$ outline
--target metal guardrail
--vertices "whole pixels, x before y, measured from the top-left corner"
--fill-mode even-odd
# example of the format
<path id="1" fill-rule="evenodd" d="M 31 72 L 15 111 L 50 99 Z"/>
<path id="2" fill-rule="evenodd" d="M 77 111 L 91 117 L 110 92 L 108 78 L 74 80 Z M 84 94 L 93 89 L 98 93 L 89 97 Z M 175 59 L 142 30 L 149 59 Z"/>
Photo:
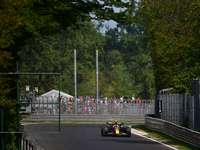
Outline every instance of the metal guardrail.
<path id="1" fill-rule="evenodd" d="M 164 120 L 147 116 L 146 115 L 146 119 L 145 126 L 150 129 L 162 132 L 170 136 L 187 143 L 195 146 L 200 148 L 200 133 L 192 130 L 175 124 Z"/>
<path id="2" fill-rule="evenodd" d="M 33 139 L 27 134 L 22 134 L 21 139 L 21 149 L 24 150 L 44 150 L 44 149 L 38 146 L 34 140 L 35 139 Z"/>

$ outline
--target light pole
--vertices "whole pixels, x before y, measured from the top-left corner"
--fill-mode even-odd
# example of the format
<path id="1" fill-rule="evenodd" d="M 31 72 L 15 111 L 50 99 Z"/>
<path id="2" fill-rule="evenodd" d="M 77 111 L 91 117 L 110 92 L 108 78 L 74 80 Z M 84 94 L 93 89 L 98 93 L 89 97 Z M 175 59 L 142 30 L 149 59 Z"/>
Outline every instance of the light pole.
<path id="1" fill-rule="evenodd" d="M 98 50 L 96 50 L 96 99 L 97 97 L 96 104 L 96 115 L 98 112 L 98 96 L 99 98 L 98 93 Z"/>

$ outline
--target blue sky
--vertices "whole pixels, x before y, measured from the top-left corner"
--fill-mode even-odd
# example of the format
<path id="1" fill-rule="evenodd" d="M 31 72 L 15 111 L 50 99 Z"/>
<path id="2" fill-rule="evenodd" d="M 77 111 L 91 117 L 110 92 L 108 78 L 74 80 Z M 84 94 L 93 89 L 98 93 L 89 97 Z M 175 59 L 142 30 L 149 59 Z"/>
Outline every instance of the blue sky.
<path id="1" fill-rule="evenodd" d="M 110 29 L 115 28 L 117 24 L 118 23 L 112 20 L 109 21 L 105 21 L 103 22 L 104 26 L 100 31 L 101 33 L 105 34 L 106 29 L 105 26 L 108 26 L 109 28 Z M 114 11 L 116 12 L 120 12 L 121 9 L 119 8 L 115 8 L 114 6 Z M 122 0 L 122 1 L 126 2 L 130 0 Z M 137 2 L 139 2 L 139 0 L 134 0 Z M 92 21 L 95 23 L 97 23 L 97 21 Z"/>
<path id="2" fill-rule="evenodd" d="M 117 24 L 115 21 L 111 20 L 109 21 L 107 21 L 103 22 L 104 26 L 105 27 L 101 28 L 100 32 L 104 34 L 105 34 L 105 32 L 107 29 L 106 30 L 105 26 L 109 26 L 109 29 L 115 28 Z M 94 21 L 95 23 L 97 22 L 95 21 Z"/>
<path id="3" fill-rule="evenodd" d="M 108 26 L 109 28 L 110 29 L 115 28 L 117 24 L 118 23 L 112 20 L 109 21 L 105 21 L 103 22 L 104 26 L 100 31 L 100 32 L 104 34 L 106 30 L 105 26 Z M 114 8 L 115 13 L 116 12 L 120 12 L 120 8 Z M 97 21 L 93 21 L 95 23 L 99 23 Z"/>

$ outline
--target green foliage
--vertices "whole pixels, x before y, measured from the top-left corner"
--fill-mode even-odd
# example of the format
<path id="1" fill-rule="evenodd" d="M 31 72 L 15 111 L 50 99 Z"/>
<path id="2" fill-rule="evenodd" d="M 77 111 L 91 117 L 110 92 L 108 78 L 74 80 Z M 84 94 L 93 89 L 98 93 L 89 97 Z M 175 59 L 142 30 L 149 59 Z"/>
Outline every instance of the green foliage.
<path id="1" fill-rule="evenodd" d="M 109 88 L 108 93 L 113 93 L 111 94 L 120 97 L 123 95 L 127 97 L 131 97 L 134 93 L 138 97 L 145 99 L 153 99 L 155 93 L 154 82 L 154 74 L 152 66 L 152 60 L 150 56 L 150 51 L 148 47 L 147 40 L 147 35 L 146 26 L 143 21 L 139 21 L 137 17 L 138 13 L 136 10 L 130 10 L 127 14 L 134 20 L 137 22 L 133 23 L 119 23 L 116 28 L 108 30 L 105 34 L 106 41 L 106 45 L 104 47 L 105 53 L 101 56 L 101 61 L 103 64 L 102 70 L 107 78 L 108 76 L 108 80 L 107 87 Z"/>
<path id="2" fill-rule="evenodd" d="M 78 81 L 80 84 L 80 89 L 88 89 L 84 92 L 94 91 L 94 85 L 92 81 L 94 81 L 94 63 L 95 59 L 93 59 L 95 55 L 94 51 L 98 49 L 100 53 L 103 53 L 102 43 L 103 39 L 94 29 L 91 28 L 92 24 L 80 24 L 78 22 L 90 20 L 93 18 L 98 19 L 114 19 L 115 21 L 122 22 L 126 21 L 131 22 L 132 20 L 126 16 L 126 10 L 135 5 L 131 5 L 127 2 L 108 0 L 109 1 L 97 0 L 90 1 L 80 0 L 32 0 L 4 0 L 0 2 L 0 68 L 0 72 L 16 72 L 16 61 L 19 61 L 20 67 L 19 71 L 40 72 L 60 72 L 62 75 L 62 89 L 68 93 L 73 93 L 73 68 L 73 50 L 75 47 L 78 51 L 79 64 L 78 68 L 82 71 L 78 74 Z M 25 85 L 36 86 L 40 87 L 39 91 L 43 92 L 53 88 L 59 88 L 56 84 L 57 78 L 54 76 L 47 76 L 42 75 L 38 76 L 32 76 L 31 78 L 26 76 L 20 76 L 20 88 L 23 89 Z M 0 91 L 0 95 L 9 98 L 16 99 L 16 76 L 12 75 L 8 75 L 2 76 L 1 74 L 0 81 L 1 86 Z M 120 8 L 128 8 L 115 14 L 113 10 L 113 6 L 116 6 Z M 55 36 L 48 37 L 57 33 L 61 33 L 61 39 Z M 86 84 L 88 79 L 92 79 L 89 85 Z M 81 28 L 78 33 L 74 30 L 78 28 Z M 90 32 L 85 33 L 88 29 L 92 29 Z M 6 115 L 12 114 L 9 110 Z M 90 14 L 94 14 L 95 17 L 91 17 Z M 86 28 L 82 28 L 83 25 Z M 7 147 L 9 147 L 9 142 Z"/>
<path id="3" fill-rule="evenodd" d="M 99 94 L 110 97 L 114 96 L 118 98 L 123 95 L 129 97 L 134 93 L 139 97 L 147 99 L 153 98 L 154 94 L 154 86 L 153 73 L 148 48 L 144 46 L 146 41 L 144 36 L 140 39 L 134 38 L 130 32 L 126 37 L 126 31 L 120 32 L 116 29 L 112 29 L 106 32 L 105 39 L 100 32 L 99 34 L 93 23 L 89 22 L 78 22 L 78 30 L 73 28 L 68 28 L 65 32 L 64 29 L 60 35 L 52 37 L 41 37 L 27 42 L 27 44 L 20 53 L 21 61 L 20 71 L 25 72 L 61 72 L 61 90 L 74 96 L 74 54 L 73 52 L 76 48 L 77 60 L 77 81 L 78 95 L 91 95 L 95 98 L 96 84 L 95 63 L 96 59 L 95 52 L 97 49 L 99 52 Z M 28 77 L 22 76 L 20 82 L 20 88 L 24 89 L 26 85 L 35 86 L 39 86 L 39 95 L 50 90 L 58 88 L 56 77 L 49 77 L 45 76 L 39 77 Z M 129 30 L 136 34 L 142 34 L 136 31 L 139 26 L 142 33 L 143 28 L 141 24 L 136 26 L 136 22 Z M 135 48 L 131 48 L 133 44 Z"/>
<path id="4" fill-rule="evenodd" d="M 10 86 L 7 84 L 10 83 L 12 80 L 11 76 L 5 75 L 1 75 L 0 78 L 0 95 L 5 95 L 3 96 L 9 95 L 9 94 L 12 90 Z M 1 70 L 0 68 L 1 72 L 2 70 L 6 70 L 12 65 L 11 60 L 12 62 L 13 58 L 10 52 L 4 51 L 0 51 L 0 66 Z"/>
<path id="5" fill-rule="evenodd" d="M 3 109 L 3 128 L 4 132 L 15 132 L 16 130 L 17 120 L 16 105 L 13 104 L 12 100 L 8 99 L 4 99 L 4 97 L 2 102 L 0 102 L 0 107 L 4 108 Z M 6 150 L 15 150 L 16 148 L 13 143 L 15 143 L 16 138 L 14 134 L 5 134 L 3 135 L 4 141 L 4 145 Z M 1 117 L 0 115 L 0 119 L 2 119 Z M 1 121 L 0 123 L 1 125 Z M 1 135 L 2 137 L 2 134 Z M 13 144 L 10 144 L 11 143 Z"/>
<path id="6" fill-rule="evenodd" d="M 25 38 L 36 37 L 43 35 L 53 34 L 60 31 L 60 29 L 66 29 L 67 27 L 76 26 L 76 23 L 80 20 L 84 20 L 93 19 L 89 16 L 90 12 L 94 14 L 96 19 L 105 19 L 107 20 L 112 19 L 116 21 L 131 21 L 126 16 L 126 11 L 134 5 L 129 5 L 129 2 L 114 2 L 113 0 L 103 1 L 96 0 L 90 1 L 85 2 L 85 0 L 79 0 L 78 2 L 74 0 L 65 0 L 67 1 L 59 0 L 39 0 L 41 1 L 35 0 L 12 0 L 8 1 L 2 1 L 0 4 L 0 22 L 5 22 L 0 25 L 1 36 L 0 37 L 0 45 L 1 45 L 0 49 L 8 47 L 13 43 L 17 45 L 16 40 L 20 38 L 24 41 Z M 114 13 L 113 6 L 120 8 L 126 8 L 125 10 L 118 13 Z"/>
<path id="7" fill-rule="evenodd" d="M 98 48 L 100 55 L 103 51 L 102 47 L 104 40 L 103 36 L 99 33 L 97 31 L 93 23 L 85 21 L 79 23 L 79 29 L 68 28 L 68 29 L 62 32 L 62 34 L 51 37 L 41 37 L 27 42 L 27 44 L 20 53 L 22 63 L 20 67 L 20 71 L 25 72 L 57 72 L 61 73 L 61 90 L 74 96 L 74 49 L 77 49 L 77 75 L 78 89 L 78 95 L 82 95 L 86 93 L 91 93 L 89 94 L 95 96 L 95 52 Z M 26 84 L 31 86 L 38 86 L 40 90 L 38 94 L 46 92 L 53 89 L 58 89 L 58 78 L 55 76 L 44 76 L 39 77 L 38 76 L 26 77 L 22 76 L 20 81 L 21 89 L 25 88 Z"/>
<path id="8" fill-rule="evenodd" d="M 115 51 L 109 51 L 106 55 L 105 53 L 106 57 L 104 61 L 105 65 L 103 69 L 102 67 L 102 71 L 105 72 L 106 76 L 108 80 L 107 87 L 109 87 L 107 91 L 106 90 L 105 95 L 108 95 L 110 97 L 115 96 L 119 98 L 120 97 L 124 94 L 123 91 L 126 88 L 123 88 L 122 81 L 123 81 L 124 65 L 122 59 L 122 55 L 119 51 L 113 50 Z M 109 83 L 111 84 L 108 84 Z"/>
<path id="9" fill-rule="evenodd" d="M 41 52 L 41 49 L 37 47 L 43 47 L 44 50 L 47 45 L 50 50 L 50 51 L 57 55 L 63 54 L 66 58 L 68 52 L 71 54 L 74 48 L 82 52 L 76 53 L 81 56 L 85 56 L 83 66 L 88 65 L 93 68 L 94 55 L 88 54 L 85 49 L 91 48 L 92 49 L 96 48 L 101 47 L 101 42 L 97 42 L 89 44 L 88 41 L 93 38 L 92 34 L 88 34 L 87 39 L 85 35 L 80 36 L 84 32 L 80 30 L 82 33 L 77 33 L 77 35 L 73 36 L 71 41 L 67 41 L 65 45 L 61 44 L 56 46 L 58 47 L 68 45 L 66 48 L 70 49 L 66 52 L 65 51 L 59 52 L 55 52 L 51 50 L 51 46 L 45 44 L 47 43 L 42 43 L 40 37 L 44 37 L 49 35 L 53 35 L 63 30 L 76 29 L 82 26 L 80 22 L 84 20 L 97 19 L 105 19 L 107 20 L 112 19 L 118 22 L 125 22 L 123 21 L 131 22 L 131 20 L 126 13 L 129 9 L 135 7 L 134 2 L 129 6 L 129 2 L 115 1 L 111 0 L 105 1 L 100 1 L 96 0 L 90 1 L 85 2 L 85 0 L 76 1 L 72 0 L 63 1 L 59 0 L 49 1 L 51 0 L 28 0 L 13 0 L 9 1 L 2 1 L 0 4 L 0 22 L 5 22 L 2 24 L 0 24 L 0 29 L 1 33 L 0 38 L 0 49 L 1 53 L 7 52 L 6 53 L 10 54 L 5 56 L 7 60 L 9 55 L 12 57 L 11 64 L 7 69 L 2 69 L 1 72 L 7 72 L 16 71 L 15 66 L 16 60 L 19 60 L 19 53 L 26 44 L 36 38 L 36 43 L 32 43 L 35 47 L 30 46 L 24 53 L 37 57 L 36 61 L 40 61 L 40 63 L 36 65 L 34 63 L 30 63 L 29 69 L 30 71 L 32 67 L 37 72 L 42 65 L 43 69 L 40 70 L 40 72 L 45 71 L 63 71 L 59 68 L 53 68 L 47 67 L 55 62 L 56 63 L 61 63 L 57 61 L 51 57 L 39 58 L 42 53 L 46 53 L 46 51 Z M 115 13 L 113 10 L 113 6 L 120 8 L 122 8 L 120 12 Z M 70 81 L 66 81 L 66 85 L 72 85 Z M 102 39 L 96 36 L 97 37 L 96 41 L 101 41 Z M 8 85 L 13 85 L 15 84 L 14 80 Z M 38 49 L 34 52 L 30 52 L 34 48 Z M 13 92 L 12 97 L 15 97 L 16 93 L 17 92 Z M 94 17 L 89 16 L 90 13 L 94 14 Z M 70 72 L 70 69 L 66 69 L 66 71 Z M 52 88 L 55 86 L 51 87 L 46 85 L 46 87 Z M 86 25 L 84 30 L 89 30 L 87 29 Z M 74 40 L 77 40 L 77 43 L 74 43 Z M 60 60 L 61 62 L 65 62 L 65 60 Z M 72 76 L 66 76 L 67 79 Z M 72 90 L 68 90 L 66 91 L 72 92 Z M 43 76 L 40 76 L 40 81 Z M 37 43 L 37 46 L 34 45 Z"/>
<path id="10" fill-rule="evenodd" d="M 158 91 L 165 88 L 174 87 L 173 92 L 186 93 L 190 94 L 190 83 L 193 78 L 199 77 L 199 73 L 198 69 L 199 59 L 198 60 L 195 58 L 199 57 L 199 34 L 196 33 L 199 31 L 199 22 L 197 21 L 199 18 L 199 6 L 196 0 L 189 1 L 185 0 L 177 1 L 172 1 L 174 0 L 160 2 L 156 1 L 142 0 L 140 7 L 140 16 L 144 21 L 147 25 L 149 45 L 151 52 L 151 57 L 152 57 L 155 75 L 155 80 L 156 90 Z"/>

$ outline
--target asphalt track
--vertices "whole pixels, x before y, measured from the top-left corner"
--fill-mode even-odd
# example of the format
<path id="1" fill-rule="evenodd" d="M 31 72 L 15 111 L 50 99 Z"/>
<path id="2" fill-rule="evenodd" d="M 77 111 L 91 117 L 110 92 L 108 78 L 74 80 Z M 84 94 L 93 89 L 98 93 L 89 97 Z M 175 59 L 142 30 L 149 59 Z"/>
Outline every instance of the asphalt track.
<path id="1" fill-rule="evenodd" d="M 32 138 L 34 139 L 37 144 L 37 145 L 46 150 L 170 150 L 171 148 L 165 146 L 155 142 L 133 134 L 132 135 L 131 137 L 117 137 L 109 136 L 105 137 L 101 136 L 100 132 L 101 128 L 102 125 L 94 125 L 86 124 L 82 125 L 78 124 L 61 124 L 61 133 L 29 133 Z M 58 131 L 58 125 L 56 124 L 28 124 L 30 125 L 25 125 L 25 130 L 28 131 L 43 131 L 41 132 L 50 131 Z"/>

